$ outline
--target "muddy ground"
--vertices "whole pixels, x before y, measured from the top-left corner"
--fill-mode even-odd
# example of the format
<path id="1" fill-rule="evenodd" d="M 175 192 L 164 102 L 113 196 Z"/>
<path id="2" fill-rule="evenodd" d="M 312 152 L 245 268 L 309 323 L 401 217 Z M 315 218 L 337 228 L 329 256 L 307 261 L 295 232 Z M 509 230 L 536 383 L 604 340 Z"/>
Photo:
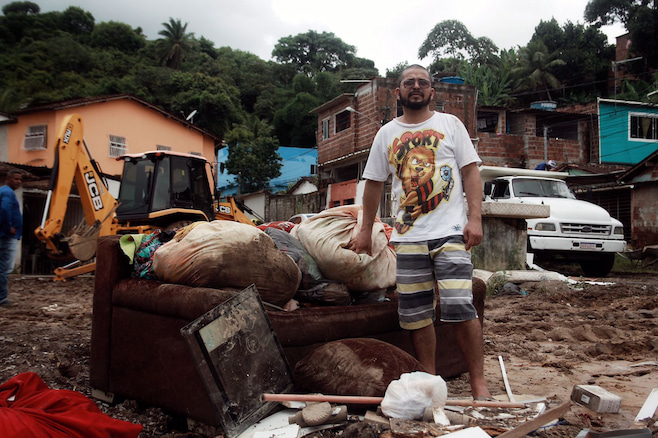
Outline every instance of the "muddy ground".
<path id="1" fill-rule="evenodd" d="M 614 273 L 604 280 L 611 285 L 572 284 L 562 281 L 531 282 L 518 285 L 523 293 L 493 293 L 486 300 L 484 328 L 486 372 L 492 393 L 505 401 L 509 392 L 517 400 L 523 396 L 546 397 L 553 404 L 568 400 L 574 386 L 580 384 L 598 385 L 622 397 L 621 411 L 614 414 L 598 414 L 574 404 L 559 425 L 536 432 L 539 437 L 575 437 L 581 429 L 608 430 L 624 429 L 630 425 L 652 389 L 658 386 L 658 275 L 655 270 L 637 273 Z M 51 277 L 27 277 L 16 275 L 10 278 L 10 298 L 15 305 L 11 307 L 0 307 L 0 383 L 26 371 L 36 372 L 51 388 L 75 390 L 89 397 L 89 356 L 92 313 L 93 276 L 81 277 L 65 282 L 53 282 Z M 158 408 L 146 407 L 133 400 L 112 406 L 97 401 L 102 411 L 113 417 L 143 424 L 144 430 L 140 437 L 168 437 L 175 438 L 199 436 L 186 430 L 186 422 L 168 415 Z M 467 376 L 448 381 L 449 397 L 469 397 Z M 509 391 L 505 388 L 503 375 L 509 379 Z M 500 357 L 505 368 L 503 374 Z"/>

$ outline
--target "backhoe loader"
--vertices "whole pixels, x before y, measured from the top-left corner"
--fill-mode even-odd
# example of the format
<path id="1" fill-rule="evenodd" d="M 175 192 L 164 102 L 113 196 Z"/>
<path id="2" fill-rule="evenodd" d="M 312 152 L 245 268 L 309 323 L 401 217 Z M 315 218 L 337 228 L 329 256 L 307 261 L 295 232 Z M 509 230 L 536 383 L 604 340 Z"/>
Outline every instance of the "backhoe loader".
<path id="1" fill-rule="evenodd" d="M 76 259 L 73 263 L 55 269 L 55 280 L 61 280 L 95 270 L 95 262 L 81 264 L 95 257 L 97 237 L 106 235 L 148 233 L 158 229 L 173 229 L 196 221 L 229 220 L 255 225 L 240 209 L 231 196 L 220 202 L 214 199 L 214 184 L 209 162 L 201 156 L 167 151 L 153 151 L 137 154 L 127 154 L 117 158 L 124 161 L 123 171 L 118 200 L 109 191 L 98 164 L 91 156 L 83 135 L 83 124 L 80 115 L 73 114 L 64 119 L 57 134 L 54 150 L 55 158 L 42 222 L 35 232 L 36 237 L 43 242 L 50 257 L 59 259 L 72 258 Z M 85 220 L 66 235 L 62 233 L 62 227 L 74 181 L 80 197 Z"/>

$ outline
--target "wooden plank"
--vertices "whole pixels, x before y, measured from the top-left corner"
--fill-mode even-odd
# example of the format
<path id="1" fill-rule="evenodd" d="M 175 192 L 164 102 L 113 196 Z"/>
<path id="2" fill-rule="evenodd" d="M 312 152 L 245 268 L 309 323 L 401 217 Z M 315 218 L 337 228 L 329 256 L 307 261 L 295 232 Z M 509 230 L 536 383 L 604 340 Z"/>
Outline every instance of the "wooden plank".
<path id="1" fill-rule="evenodd" d="M 347 404 L 355 404 L 378 405 L 383 401 L 383 397 L 351 396 L 329 395 L 307 394 L 293 394 L 283 393 L 279 394 L 265 393 L 261 397 L 262 401 L 287 402 L 291 401 L 314 402 L 325 402 Z M 447 399 L 445 405 L 449 406 L 494 407 L 501 408 L 523 408 L 528 407 L 526 403 L 491 401 L 459 400 L 457 399 Z"/>
<path id="2" fill-rule="evenodd" d="M 658 388 L 654 388 L 649 395 L 635 418 L 635 422 L 638 422 L 647 418 L 653 418 L 658 407 Z"/>
<path id="3" fill-rule="evenodd" d="M 498 356 L 499 361 L 501 369 L 501 371 L 507 395 L 510 402 L 514 402 L 516 401 L 512 392 L 506 372 L 506 371 L 502 356 Z"/>
<path id="4" fill-rule="evenodd" d="M 553 420 L 560 418 L 569 410 L 571 404 L 570 401 L 566 401 L 554 408 L 549 410 L 533 419 L 522 424 L 498 436 L 497 438 L 520 438 L 525 436 L 531 432 L 548 423 Z"/>

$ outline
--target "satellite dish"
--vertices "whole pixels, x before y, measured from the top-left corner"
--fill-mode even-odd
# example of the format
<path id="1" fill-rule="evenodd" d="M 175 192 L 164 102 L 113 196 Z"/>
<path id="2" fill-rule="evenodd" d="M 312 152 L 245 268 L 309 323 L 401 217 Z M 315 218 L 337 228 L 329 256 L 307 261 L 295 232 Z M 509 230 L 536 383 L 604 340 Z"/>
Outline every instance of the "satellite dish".
<path id="1" fill-rule="evenodd" d="M 194 116 L 197 112 L 197 110 L 193 110 L 186 118 L 186 121 L 190 121 Z"/>

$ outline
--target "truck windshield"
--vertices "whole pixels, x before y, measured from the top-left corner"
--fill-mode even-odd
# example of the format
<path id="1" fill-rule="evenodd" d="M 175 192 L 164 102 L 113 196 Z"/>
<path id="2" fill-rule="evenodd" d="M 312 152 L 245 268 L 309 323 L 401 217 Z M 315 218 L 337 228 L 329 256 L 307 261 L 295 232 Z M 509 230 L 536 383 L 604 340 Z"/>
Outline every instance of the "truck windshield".
<path id="1" fill-rule="evenodd" d="M 557 181 L 533 179 L 517 179 L 512 182 L 514 192 L 517 197 L 545 197 L 562 198 L 575 199 L 575 197 L 566 184 L 562 181 Z"/>

